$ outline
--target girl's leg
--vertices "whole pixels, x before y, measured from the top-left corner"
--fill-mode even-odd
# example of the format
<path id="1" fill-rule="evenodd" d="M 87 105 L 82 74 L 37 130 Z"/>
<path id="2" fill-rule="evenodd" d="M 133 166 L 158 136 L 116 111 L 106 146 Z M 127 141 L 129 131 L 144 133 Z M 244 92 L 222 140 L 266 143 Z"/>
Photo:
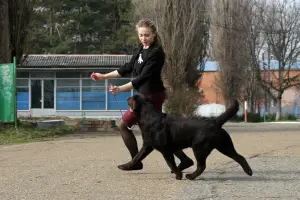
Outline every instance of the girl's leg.
<path id="1" fill-rule="evenodd" d="M 129 151 L 132 158 L 132 159 L 137 155 L 138 151 L 138 147 L 136 138 L 133 133 L 132 131 L 127 128 L 127 124 L 121 119 L 118 125 L 119 128 L 121 133 L 122 138 L 125 144 L 125 145 Z M 143 166 L 142 162 L 139 162 L 130 169 L 127 170 L 140 170 L 144 167 Z M 117 166 L 120 168 L 122 168 L 122 165 Z M 124 115 L 127 116 L 129 115 Z M 130 113 L 129 114 L 130 116 Z"/>

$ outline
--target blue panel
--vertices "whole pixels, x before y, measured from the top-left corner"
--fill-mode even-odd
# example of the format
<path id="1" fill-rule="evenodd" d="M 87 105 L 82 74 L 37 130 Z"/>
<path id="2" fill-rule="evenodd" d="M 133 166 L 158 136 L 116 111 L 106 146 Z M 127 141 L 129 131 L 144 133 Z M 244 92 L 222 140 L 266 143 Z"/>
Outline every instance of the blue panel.
<path id="1" fill-rule="evenodd" d="M 27 101 L 20 101 L 22 102 L 18 101 L 17 104 L 17 110 L 29 110 L 29 102 Z"/>
<path id="2" fill-rule="evenodd" d="M 56 95 L 56 110 L 79 110 L 80 108 L 80 92 L 57 92 Z"/>
<path id="3" fill-rule="evenodd" d="M 105 110 L 105 102 L 83 102 L 82 105 L 82 109 L 85 110 Z"/>
<path id="4" fill-rule="evenodd" d="M 29 110 L 29 92 L 17 92 L 17 110 Z"/>
<path id="5" fill-rule="evenodd" d="M 80 101 L 56 101 L 56 110 L 79 110 L 80 108 Z"/>
<path id="6" fill-rule="evenodd" d="M 82 92 L 82 109 L 85 110 L 105 110 L 105 100 L 106 96 L 105 95 L 105 91 L 100 91 L 102 92 Z"/>
<path id="7" fill-rule="evenodd" d="M 113 94 L 109 93 L 108 94 L 108 110 L 127 110 L 129 107 L 127 103 L 127 98 L 131 96 L 131 92 L 121 92 L 116 95 L 116 99 L 115 99 Z"/>

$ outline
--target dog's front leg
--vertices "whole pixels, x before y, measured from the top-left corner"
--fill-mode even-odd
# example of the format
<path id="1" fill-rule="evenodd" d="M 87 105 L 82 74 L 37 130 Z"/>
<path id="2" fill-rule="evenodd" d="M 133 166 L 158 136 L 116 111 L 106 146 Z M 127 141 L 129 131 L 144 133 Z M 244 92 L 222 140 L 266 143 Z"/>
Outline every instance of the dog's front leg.
<path id="1" fill-rule="evenodd" d="M 118 168 L 125 171 L 131 171 L 134 166 L 138 163 L 140 162 L 154 150 L 153 147 L 150 146 L 144 143 L 142 147 L 136 156 L 129 162 L 123 165 L 120 165 Z"/>
<path id="2" fill-rule="evenodd" d="M 181 180 L 182 178 L 182 173 L 178 167 L 176 166 L 175 159 L 173 153 L 169 152 L 162 152 L 162 154 L 167 163 L 173 173 L 174 172 L 176 174 L 176 178 L 177 180 Z"/>

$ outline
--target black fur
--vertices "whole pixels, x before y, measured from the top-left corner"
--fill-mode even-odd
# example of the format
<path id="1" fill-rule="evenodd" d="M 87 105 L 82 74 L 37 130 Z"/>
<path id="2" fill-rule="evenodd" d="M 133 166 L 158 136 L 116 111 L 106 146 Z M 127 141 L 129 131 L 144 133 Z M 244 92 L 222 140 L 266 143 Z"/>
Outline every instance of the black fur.
<path id="1" fill-rule="evenodd" d="M 161 152 L 171 170 L 176 174 L 176 179 L 182 179 L 182 173 L 176 165 L 173 154 L 177 150 L 192 147 L 197 163 L 197 169 L 192 173 L 186 175 L 186 178 L 191 180 L 202 174 L 206 167 L 206 160 L 213 149 L 216 149 L 225 155 L 233 159 L 240 164 L 245 172 L 250 176 L 252 175 L 252 171 L 245 158 L 237 153 L 235 149 L 230 136 L 222 127 L 224 123 L 235 115 L 238 111 L 239 105 L 235 99 L 231 106 L 222 114 L 218 117 L 214 118 L 186 118 L 178 116 L 170 115 L 157 111 L 151 101 L 146 97 L 138 95 L 134 95 L 133 97 L 128 98 L 128 104 L 133 110 L 137 116 L 139 126 L 141 130 L 143 139 L 143 145 L 141 149 L 134 159 L 125 165 L 122 170 L 125 170 L 136 163 L 142 160 L 151 152 L 155 149 Z"/>

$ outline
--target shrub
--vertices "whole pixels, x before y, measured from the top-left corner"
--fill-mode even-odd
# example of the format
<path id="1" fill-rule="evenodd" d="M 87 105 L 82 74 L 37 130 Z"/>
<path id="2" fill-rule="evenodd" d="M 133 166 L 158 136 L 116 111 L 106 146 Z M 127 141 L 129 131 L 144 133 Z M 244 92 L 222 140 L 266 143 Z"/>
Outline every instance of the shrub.
<path id="1" fill-rule="evenodd" d="M 200 98 L 200 93 L 199 95 L 198 89 L 186 89 L 182 88 L 172 92 L 168 92 L 167 97 L 167 99 L 165 103 L 165 108 L 167 113 L 170 114 L 185 116 L 189 117 L 192 116 L 197 106 L 196 104 L 198 99 Z"/>
<path id="2" fill-rule="evenodd" d="M 254 123 L 261 122 L 261 118 L 259 113 L 255 113 L 249 112 L 247 115 L 247 122 L 253 122 Z M 242 116 L 242 119 L 244 119 L 244 113 Z"/>

